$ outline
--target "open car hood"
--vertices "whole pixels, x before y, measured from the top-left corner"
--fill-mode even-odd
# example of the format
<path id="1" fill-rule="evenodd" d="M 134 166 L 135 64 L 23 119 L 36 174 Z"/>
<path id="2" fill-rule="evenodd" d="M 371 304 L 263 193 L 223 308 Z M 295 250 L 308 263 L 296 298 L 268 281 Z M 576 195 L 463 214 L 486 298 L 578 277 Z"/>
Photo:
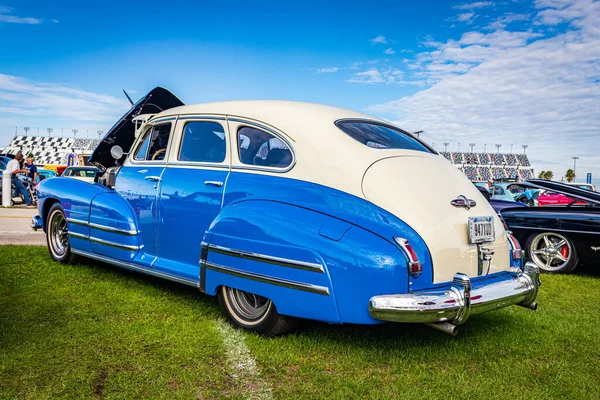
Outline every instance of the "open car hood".
<path id="1" fill-rule="evenodd" d="M 565 195 L 571 198 L 580 200 L 591 203 L 595 205 L 600 205 L 600 194 L 592 191 L 579 188 L 559 182 L 537 179 L 534 179 L 523 182 L 517 184 L 527 187 L 542 189 Z"/>
<path id="2" fill-rule="evenodd" d="M 167 89 L 161 87 L 157 87 L 138 100 L 126 114 L 121 117 L 118 121 L 105 135 L 90 157 L 89 162 L 104 171 L 108 168 L 116 165 L 119 160 L 115 160 L 110 153 L 111 147 L 118 145 L 123 149 L 124 153 L 128 153 L 135 139 L 135 125 L 131 120 L 139 114 L 156 114 L 168 109 L 184 105 L 184 103 Z"/>

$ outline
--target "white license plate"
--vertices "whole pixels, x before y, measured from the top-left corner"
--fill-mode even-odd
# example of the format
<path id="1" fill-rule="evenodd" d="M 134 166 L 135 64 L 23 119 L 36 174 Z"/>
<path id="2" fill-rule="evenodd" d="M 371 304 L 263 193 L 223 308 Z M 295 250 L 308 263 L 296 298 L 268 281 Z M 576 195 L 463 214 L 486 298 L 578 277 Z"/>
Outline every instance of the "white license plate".
<path id="1" fill-rule="evenodd" d="M 484 216 L 480 217 L 469 217 L 468 225 L 470 238 L 470 243 L 474 244 L 475 243 L 491 242 L 495 240 L 495 236 L 493 218 L 492 216 Z"/>

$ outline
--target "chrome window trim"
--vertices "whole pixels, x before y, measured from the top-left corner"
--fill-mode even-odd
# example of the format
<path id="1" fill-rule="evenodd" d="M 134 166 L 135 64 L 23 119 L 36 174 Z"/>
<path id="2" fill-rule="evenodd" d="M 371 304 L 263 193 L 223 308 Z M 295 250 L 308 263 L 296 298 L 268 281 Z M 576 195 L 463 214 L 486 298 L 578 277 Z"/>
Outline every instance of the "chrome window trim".
<path id="1" fill-rule="evenodd" d="M 146 125 L 150 125 L 159 124 L 167 121 L 176 120 L 177 118 L 177 116 L 170 116 L 168 117 L 162 117 L 158 119 L 154 120 L 149 120 L 146 124 Z"/>
<path id="2" fill-rule="evenodd" d="M 75 249 L 71 249 L 71 252 L 78 255 L 91 258 L 123 268 L 166 279 L 198 288 L 198 282 L 193 280 L 180 277 L 150 269 L 138 266 L 131 263 L 128 263 L 108 257 L 103 256 L 79 250 Z"/>
<path id="3" fill-rule="evenodd" d="M 174 165 L 205 166 L 209 167 L 216 166 L 229 169 L 230 166 L 228 160 L 231 151 L 229 142 L 228 125 L 227 127 L 225 117 L 221 118 L 216 118 L 197 116 L 186 116 L 186 118 L 179 118 L 189 121 L 184 122 L 181 128 L 181 134 L 178 140 L 178 148 L 175 157 L 175 159 L 169 164 Z M 206 121 L 204 122 L 224 121 L 226 123 L 219 123 L 222 127 L 225 139 L 226 149 L 225 157 L 223 161 L 219 163 L 206 162 L 200 161 L 183 161 L 179 159 L 185 135 L 185 126 L 191 122 L 202 122 L 207 119 L 211 119 L 211 121 Z"/>
<path id="4" fill-rule="evenodd" d="M 374 119 L 364 118 L 342 118 L 334 121 L 334 125 L 343 133 L 350 136 L 340 128 L 338 124 L 351 122 L 360 123 L 368 123 L 382 126 L 396 130 L 401 132 L 407 135 L 415 140 L 426 148 L 431 151 L 432 154 L 440 154 L 429 145 L 409 132 L 399 127 L 387 122 Z M 407 150 L 418 151 L 420 150 L 404 149 L 397 149 L 400 150 Z"/>
<path id="5" fill-rule="evenodd" d="M 134 236 L 138 234 L 138 231 L 134 229 L 129 230 L 118 228 L 108 226 L 89 222 L 81 220 L 71 218 L 67 218 L 67 223 L 72 223 L 78 225 L 87 226 L 91 228 L 105 231 L 110 232 L 121 234 L 129 236 Z"/>
<path id="6" fill-rule="evenodd" d="M 165 150 L 165 158 L 162 160 L 135 160 L 133 155 L 135 155 L 141 144 L 145 135 L 140 135 L 137 140 L 132 147 L 136 146 L 134 150 L 130 152 L 127 158 L 129 165 L 140 165 L 159 166 L 168 164 L 168 158 L 172 144 L 174 139 L 176 125 L 177 121 L 177 117 L 170 117 L 166 118 L 162 118 L 156 121 L 151 121 L 145 125 L 154 128 L 155 125 L 159 125 L 165 122 L 171 123 L 171 129 L 167 146 Z M 169 122 L 173 120 L 175 121 L 173 123 Z M 128 165 L 124 162 L 124 166 Z M 147 132 L 146 130 L 144 134 Z"/>
<path id="7" fill-rule="evenodd" d="M 260 261 L 285 267 L 320 273 L 324 273 L 323 267 L 321 264 L 296 260 L 268 255 L 236 249 L 210 244 L 208 246 L 208 250 L 218 253 L 255 261 Z"/>
<path id="8" fill-rule="evenodd" d="M 297 290 L 328 296 L 330 295 L 329 289 L 326 287 L 314 285 L 306 283 L 288 280 L 287 279 L 275 278 L 260 274 L 243 271 L 206 261 L 203 263 L 206 268 L 214 271 L 259 282 L 287 288 Z"/>
<path id="9" fill-rule="evenodd" d="M 269 172 L 284 173 L 290 171 L 295 165 L 297 161 L 296 152 L 288 139 L 273 129 L 262 124 L 236 117 L 229 117 L 228 121 L 236 122 L 242 125 L 236 127 L 236 132 L 233 133 L 233 138 L 234 136 L 237 155 L 237 160 L 241 165 L 232 165 L 231 169 L 243 169 Z M 257 128 L 264 131 L 283 141 L 290 150 L 292 155 L 292 161 L 289 166 L 284 168 L 274 167 L 258 167 L 242 163 L 239 155 L 238 130 L 245 125 L 251 128 Z"/>
<path id="10" fill-rule="evenodd" d="M 229 170 L 230 166 L 227 164 L 218 164 L 199 162 L 180 162 L 170 162 L 167 166 L 167 168 L 177 168 L 200 169 L 213 168 L 224 169 Z"/>
<path id="11" fill-rule="evenodd" d="M 131 245 L 126 245 L 119 243 L 102 239 L 91 236 L 88 237 L 90 241 L 95 243 L 112 247 L 124 250 L 132 251 L 136 251 L 138 250 L 143 246 Z"/>
<path id="12" fill-rule="evenodd" d="M 214 116 L 194 115 L 180 115 L 178 119 L 183 120 L 194 119 L 198 119 L 198 120 L 202 119 L 213 120 L 226 121 L 226 117 L 224 116 Z"/>

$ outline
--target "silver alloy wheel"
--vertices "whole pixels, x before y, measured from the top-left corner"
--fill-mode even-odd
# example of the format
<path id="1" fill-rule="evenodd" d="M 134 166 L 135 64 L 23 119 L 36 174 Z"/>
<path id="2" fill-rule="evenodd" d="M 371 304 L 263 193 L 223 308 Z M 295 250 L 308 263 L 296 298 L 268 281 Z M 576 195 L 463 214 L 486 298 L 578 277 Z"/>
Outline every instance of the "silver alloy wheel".
<path id="1" fill-rule="evenodd" d="M 49 235 L 51 250 L 58 258 L 64 256 L 67 251 L 69 245 L 68 240 L 68 232 L 67 223 L 63 213 L 58 210 L 56 210 L 51 216 L 50 220 Z"/>
<path id="2" fill-rule="evenodd" d="M 548 271 L 555 271 L 560 270 L 565 267 L 570 260 L 573 254 L 573 250 L 569 241 L 563 236 L 557 233 L 543 233 L 536 236 L 531 243 L 530 252 L 532 260 L 542 269 Z"/>
<path id="3" fill-rule="evenodd" d="M 234 311 L 242 318 L 249 322 L 254 322 L 262 319 L 268 312 L 272 303 L 269 299 L 255 294 L 231 288 L 226 288 L 227 296 Z"/>

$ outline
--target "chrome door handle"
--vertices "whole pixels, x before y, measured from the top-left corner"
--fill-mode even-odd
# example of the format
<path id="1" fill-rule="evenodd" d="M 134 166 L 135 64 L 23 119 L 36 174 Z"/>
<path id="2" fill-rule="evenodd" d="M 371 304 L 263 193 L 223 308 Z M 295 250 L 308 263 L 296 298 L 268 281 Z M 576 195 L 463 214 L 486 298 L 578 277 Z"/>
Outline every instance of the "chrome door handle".
<path id="1" fill-rule="evenodd" d="M 146 175 L 145 180 L 154 181 L 158 182 L 162 179 L 158 176 L 147 176 Z"/>
<path id="2" fill-rule="evenodd" d="M 204 181 L 205 185 L 207 185 L 221 187 L 223 186 L 223 182 L 219 181 Z"/>

